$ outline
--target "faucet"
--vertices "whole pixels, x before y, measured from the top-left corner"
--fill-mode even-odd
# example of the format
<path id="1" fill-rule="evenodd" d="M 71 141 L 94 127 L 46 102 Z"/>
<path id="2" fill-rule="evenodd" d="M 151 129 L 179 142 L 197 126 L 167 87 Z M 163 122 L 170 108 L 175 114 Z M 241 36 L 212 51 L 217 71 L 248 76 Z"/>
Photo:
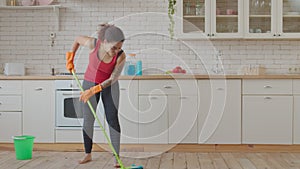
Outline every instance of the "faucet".
<path id="1" fill-rule="evenodd" d="M 218 74 L 223 73 L 223 70 L 221 65 L 220 64 L 222 53 L 219 49 L 215 55 L 215 65 L 211 68 L 213 69 L 211 69 L 213 73 Z"/>

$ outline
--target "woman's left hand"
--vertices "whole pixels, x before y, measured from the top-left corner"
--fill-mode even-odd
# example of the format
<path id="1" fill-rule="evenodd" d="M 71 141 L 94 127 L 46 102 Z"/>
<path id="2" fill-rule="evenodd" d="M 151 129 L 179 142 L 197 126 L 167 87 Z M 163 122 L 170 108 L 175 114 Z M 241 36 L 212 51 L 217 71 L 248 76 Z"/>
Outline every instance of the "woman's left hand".
<path id="1" fill-rule="evenodd" d="M 99 83 L 98 85 L 94 86 L 89 89 L 85 90 L 85 91 L 80 93 L 80 97 L 79 99 L 85 103 L 89 100 L 89 98 L 93 96 L 93 95 L 102 91 L 102 87 Z"/>
<path id="2" fill-rule="evenodd" d="M 80 93 L 80 98 L 79 98 L 81 102 L 82 100 L 85 104 L 90 98 L 91 97 L 95 94 L 89 89 L 88 90 L 84 90 L 86 91 Z"/>

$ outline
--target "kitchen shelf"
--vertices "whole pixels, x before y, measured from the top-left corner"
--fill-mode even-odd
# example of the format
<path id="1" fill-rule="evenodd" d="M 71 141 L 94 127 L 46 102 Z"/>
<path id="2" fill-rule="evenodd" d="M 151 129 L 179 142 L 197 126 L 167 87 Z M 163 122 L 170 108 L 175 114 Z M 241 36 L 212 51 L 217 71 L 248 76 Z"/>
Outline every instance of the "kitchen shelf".
<path id="1" fill-rule="evenodd" d="M 295 18 L 299 18 L 300 16 L 300 15 L 284 15 L 283 17 Z"/>
<path id="2" fill-rule="evenodd" d="M 51 9 L 51 7 L 54 11 L 56 8 L 60 8 L 63 6 L 59 5 L 42 5 L 38 6 L 0 6 L 0 9 Z"/>
<path id="3" fill-rule="evenodd" d="M 60 14 L 59 9 L 63 7 L 60 5 L 41 5 L 39 6 L 0 6 L 0 9 L 15 10 L 31 10 L 48 9 L 52 9 L 56 16 L 56 30 L 59 31 L 59 20 Z"/>
<path id="4" fill-rule="evenodd" d="M 203 15 L 187 15 L 183 16 L 183 18 L 205 18 L 205 16 Z"/>
<path id="5" fill-rule="evenodd" d="M 238 18 L 238 15 L 218 15 L 215 17 L 220 18 Z M 185 15 L 184 18 L 205 18 L 205 15 Z"/>
<path id="6" fill-rule="evenodd" d="M 271 18 L 271 15 L 251 15 L 248 17 L 253 18 Z"/>

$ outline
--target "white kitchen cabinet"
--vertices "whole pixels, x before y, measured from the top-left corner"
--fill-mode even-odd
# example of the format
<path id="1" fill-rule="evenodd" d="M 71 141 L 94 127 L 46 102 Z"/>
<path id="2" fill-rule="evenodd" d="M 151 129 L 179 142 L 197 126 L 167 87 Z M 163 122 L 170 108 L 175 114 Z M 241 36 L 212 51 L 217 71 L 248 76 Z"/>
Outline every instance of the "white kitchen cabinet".
<path id="1" fill-rule="evenodd" d="M 168 99 L 166 95 L 152 95 L 144 96 L 140 95 L 139 98 L 139 143 L 154 144 L 167 144 L 168 142 Z"/>
<path id="2" fill-rule="evenodd" d="M 198 80 L 199 95 L 198 100 L 199 113 L 198 120 L 198 134 L 199 132 L 198 142 L 201 144 L 241 144 L 241 80 L 211 79 L 213 80 Z"/>
<path id="3" fill-rule="evenodd" d="M 179 29 L 182 38 L 239 38 L 243 37 L 243 24 L 242 20 L 243 12 L 243 0 L 234 0 L 230 1 L 222 0 L 181 0 L 178 4 L 177 12 L 180 19 L 177 19 L 177 24 L 181 25 L 181 27 L 176 29 Z"/>
<path id="4" fill-rule="evenodd" d="M 13 141 L 12 137 L 15 136 L 22 135 L 22 112 L 0 112 L 0 142 L 13 142 Z"/>
<path id="5" fill-rule="evenodd" d="M 35 142 L 50 142 L 48 143 L 54 142 L 55 120 L 55 98 L 54 81 L 46 80 L 24 80 L 23 83 L 23 134 L 36 136 Z"/>
<path id="6" fill-rule="evenodd" d="M 298 38 L 300 34 L 299 24 L 300 16 L 300 6 L 297 1 L 291 0 L 246 0 L 245 3 L 245 16 L 244 14 L 245 20 L 245 37 L 264 38 Z"/>
<path id="7" fill-rule="evenodd" d="M 168 100 L 169 122 L 169 143 L 173 144 L 182 143 L 197 143 L 197 118 L 198 114 L 197 105 L 197 95 L 184 95 L 180 96 L 176 95 L 170 95 L 172 96 L 168 96 Z M 194 92 L 195 94 L 197 93 L 195 88 Z"/>
<path id="8" fill-rule="evenodd" d="M 243 101 L 242 108 L 243 106 L 242 125 L 242 143 L 247 144 L 292 144 L 293 117 L 293 106 L 292 85 L 292 80 L 243 80 Z M 250 85 L 256 83 L 258 85 Z M 249 92 L 246 91 L 253 91 L 253 93 Z M 284 93 L 281 91 L 287 91 Z"/>
<path id="9" fill-rule="evenodd" d="M 119 80 L 120 93 L 119 112 L 119 120 L 121 128 L 121 143 L 138 143 L 138 137 L 139 139 L 138 130 L 138 119 L 139 112 L 138 101 L 139 97 L 138 96 L 138 81 L 136 80 Z"/>
<path id="10" fill-rule="evenodd" d="M 169 143 L 173 144 L 180 143 L 197 143 L 197 81 L 195 80 L 139 80 L 139 131 L 140 143 L 161 143 L 159 144 Z"/>
<path id="11" fill-rule="evenodd" d="M 22 81 L 18 80 L 0 80 L 0 142 L 9 142 L 9 143 L 13 142 L 12 136 L 22 135 Z"/>
<path id="12" fill-rule="evenodd" d="M 294 106 L 293 123 L 294 121 L 293 128 L 293 143 L 296 144 L 300 144 L 300 80 L 293 80 L 293 86 L 294 102 Z"/>

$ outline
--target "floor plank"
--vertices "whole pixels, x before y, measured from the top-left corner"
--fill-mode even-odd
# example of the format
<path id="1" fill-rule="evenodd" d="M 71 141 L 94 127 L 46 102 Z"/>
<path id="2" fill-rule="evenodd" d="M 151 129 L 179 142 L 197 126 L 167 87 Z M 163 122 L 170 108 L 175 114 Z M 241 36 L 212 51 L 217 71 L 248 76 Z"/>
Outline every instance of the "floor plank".
<path id="1" fill-rule="evenodd" d="M 187 169 L 200 169 L 200 165 L 199 160 L 197 154 L 198 153 L 185 153 L 186 157 Z"/>
<path id="2" fill-rule="evenodd" d="M 209 153 L 198 153 L 198 157 L 201 168 L 202 169 L 214 169 L 214 165 L 212 160 L 210 156 L 209 157 Z"/>
<path id="3" fill-rule="evenodd" d="M 232 153 L 221 153 L 221 155 L 225 162 L 228 167 L 228 168 L 239 169 L 243 169 L 240 164 L 238 160 L 234 157 Z"/>
<path id="4" fill-rule="evenodd" d="M 174 153 L 164 153 L 161 158 L 160 165 L 159 169 L 166 169 L 173 168 L 173 166 L 174 162 L 173 164 L 174 158 Z"/>

